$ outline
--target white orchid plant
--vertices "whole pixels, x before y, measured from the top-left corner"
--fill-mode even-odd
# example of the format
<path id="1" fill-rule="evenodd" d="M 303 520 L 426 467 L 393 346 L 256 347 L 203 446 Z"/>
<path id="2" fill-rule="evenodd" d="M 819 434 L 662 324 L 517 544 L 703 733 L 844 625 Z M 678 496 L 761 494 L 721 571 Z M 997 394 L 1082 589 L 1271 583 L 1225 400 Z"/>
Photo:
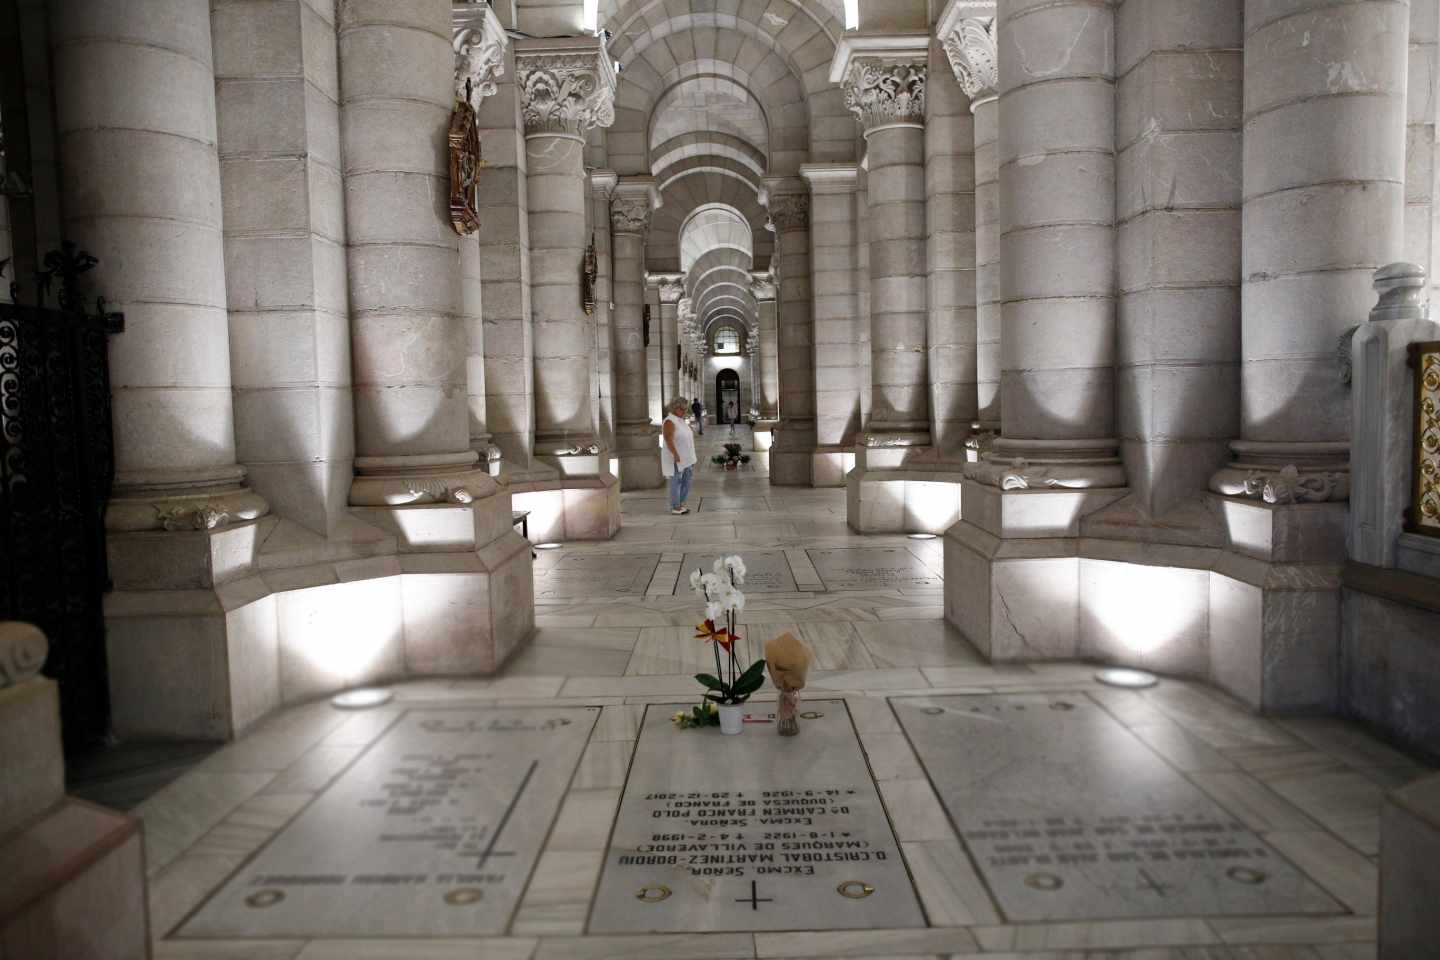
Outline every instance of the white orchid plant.
<path id="1" fill-rule="evenodd" d="M 745 668 L 739 647 L 742 641 L 736 630 L 738 616 L 745 606 L 745 596 L 740 588 L 745 582 L 746 568 L 741 557 L 735 555 L 715 560 L 711 573 L 703 573 L 698 567 L 689 577 L 690 588 L 705 602 L 705 620 L 697 626 L 695 638 L 711 644 L 715 661 L 715 674 L 701 673 L 694 678 L 706 688 L 705 702 L 688 713 L 682 711 L 673 718 L 679 726 L 697 726 L 719 723 L 714 704 L 742 704 L 764 684 L 766 662 L 760 658 Z"/>

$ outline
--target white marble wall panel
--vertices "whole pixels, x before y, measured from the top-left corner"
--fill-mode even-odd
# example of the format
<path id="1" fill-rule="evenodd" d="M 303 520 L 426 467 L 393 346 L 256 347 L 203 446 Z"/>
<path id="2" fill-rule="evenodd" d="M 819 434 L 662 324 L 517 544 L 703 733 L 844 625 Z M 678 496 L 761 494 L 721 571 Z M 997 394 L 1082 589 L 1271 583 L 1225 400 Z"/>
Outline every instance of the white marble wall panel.
<path id="1" fill-rule="evenodd" d="M 212 33 L 215 56 L 217 115 L 235 409 L 237 454 L 255 487 L 281 516 L 326 535 L 343 519 L 348 498 L 354 449 L 344 201 L 340 169 L 339 76 L 333 7 L 292 0 L 261 4 L 219 0 L 212 4 Z"/>
<path id="2" fill-rule="evenodd" d="M 977 374 L 976 247 L 977 208 L 976 125 L 970 111 L 970 102 L 957 81 L 939 40 L 931 40 L 926 97 L 925 182 L 927 237 L 929 374 L 932 443 L 942 459 L 965 459 L 964 443 L 978 414 Z"/>

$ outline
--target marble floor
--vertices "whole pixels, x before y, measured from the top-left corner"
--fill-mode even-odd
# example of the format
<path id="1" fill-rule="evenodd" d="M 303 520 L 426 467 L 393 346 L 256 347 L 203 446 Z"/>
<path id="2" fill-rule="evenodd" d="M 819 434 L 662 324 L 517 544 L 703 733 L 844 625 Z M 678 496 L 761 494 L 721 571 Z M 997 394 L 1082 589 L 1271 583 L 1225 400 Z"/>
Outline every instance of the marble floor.
<path id="1" fill-rule="evenodd" d="M 1368 960 L 1375 957 L 1379 804 L 1383 792 L 1429 771 L 1337 719 L 1260 719 L 1212 688 L 1170 679 L 1143 693 L 1102 688 L 1084 663 L 989 667 L 942 619 L 940 541 L 852 534 L 845 524 L 844 490 L 774 489 L 758 471 L 723 472 L 702 464 L 686 518 L 669 515 L 662 491 L 626 493 L 623 530 L 613 541 L 541 551 L 536 563 L 536 638 L 496 678 L 404 682 L 387 706 L 345 714 L 322 702 L 286 709 L 136 806 L 145 823 L 152 935 L 159 960 L 559 960 L 563 958 L 990 958 L 994 960 Z M 801 737 L 781 740 L 767 723 L 774 693 L 757 695 L 744 736 L 673 729 L 668 714 L 693 698 L 710 653 L 692 638 L 698 608 L 684 581 L 695 564 L 739 552 L 752 570 L 743 630 L 755 643 L 788 629 L 814 652 Z M 420 882 L 446 858 L 476 859 L 440 899 Z M 726 428 L 710 428 L 707 448 L 731 439 Z"/>

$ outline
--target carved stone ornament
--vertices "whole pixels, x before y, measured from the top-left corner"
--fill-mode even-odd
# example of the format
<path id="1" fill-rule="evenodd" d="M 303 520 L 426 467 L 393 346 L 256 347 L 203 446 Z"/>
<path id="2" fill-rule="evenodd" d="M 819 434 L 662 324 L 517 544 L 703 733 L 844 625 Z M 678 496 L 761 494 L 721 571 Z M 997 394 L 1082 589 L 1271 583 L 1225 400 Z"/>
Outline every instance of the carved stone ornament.
<path id="1" fill-rule="evenodd" d="M 0 689 L 17 685 L 38 675 L 42 669 L 48 653 L 48 642 L 43 632 L 32 624 L 16 621 L 0 622 Z"/>
<path id="2" fill-rule="evenodd" d="M 581 303 L 583 312 L 587 316 L 594 316 L 596 304 L 595 285 L 597 274 L 598 264 L 593 233 L 584 255 L 581 280 Z"/>
<path id="3" fill-rule="evenodd" d="M 538 54 L 517 56 L 517 78 L 522 104 L 522 115 L 526 134 L 551 133 L 583 137 L 592 127 L 610 127 L 614 120 L 614 90 L 600 64 L 600 58 L 606 56 L 603 51 L 596 54 Z"/>
<path id="4" fill-rule="evenodd" d="M 965 474 L 968 479 L 1008 491 L 1056 489 L 1079 490 L 1124 487 L 1126 482 L 1123 467 L 1116 463 L 1031 463 L 1024 459 L 991 458 L 965 465 Z"/>
<path id="5" fill-rule="evenodd" d="M 775 284 L 771 279 L 752 278 L 751 285 L 751 290 L 752 294 L 756 300 L 774 300 L 776 297 L 776 289 Z"/>
<path id="6" fill-rule="evenodd" d="M 351 488 L 350 501 L 353 506 L 407 506 L 427 504 L 452 504 L 467 505 L 494 494 L 498 489 L 483 468 L 472 468 L 468 469 L 410 476 L 367 476 L 357 475 Z"/>
<path id="7" fill-rule="evenodd" d="M 632 234 L 643 234 L 649 223 L 651 212 L 651 205 L 648 197 L 631 195 L 614 197 L 611 201 L 611 224 L 613 233 Z"/>
<path id="8" fill-rule="evenodd" d="M 1210 480 L 1210 490 L 1223 495 L 1262 500 L 1269 504 L 1311 503 L 1348 500 L 1350 495 L 1350 474 L 1340 471 L 1322 470 L 1302 473 L 1296 465 L 1290 464 L 1276 469 L 1267 469 L 1234 465 L 1218 471 Z"/>
<path id="9" fill-rule="evenodd" d="M 660 298 L 662 303 L 683 304 L 685 288 L 682 279 L 662 280 L 658 288 Z M 684 308 L 680 307 L 682 313 Z"/>
<path id="10" fill-rule="evenodd" d="M 452 2 L 452 45 L 455 52 L 455 76 L 456 98 L 464 100 L 477 111 L 481 101 L 497 92 L 499 79 L 504 75 L 505 52 L 508 45 L 508 37 L 498 18 L 487 2 Z"/>
<path id="11" fill-rule="evenodd" d="M 998 90 L 998 62 L 994 20 L 966 19 L 960 21 L 948 36 L 941 38 L 944 49 L 957 80 L 968 97 L 973 101 L 996 97 Z"/>
<path id="12" fill-rule="evenodd" d="M 478 186 L 480 170 L 483 164 L 475 111 L 466 100 L 456 99 L 448 134 L 450 189 L 449 206 L 452 226 L 460 236 L 469 236 L 480 227 L 478 212 Z"/>
<path id="13" fill-rule="evenodd" d="M 134 532 L 151 530 L 178 531 L 202 531 L 215 530 L 237 523 L 255 520 L 269 513 L 269 505 L 264 499 L 244 488 L 204 496 L 144 499 L 119 497 L 112 499 L 107 507 L 105 521 L 107 530 L 115 532 Z"/>
<path id="14" fill-rule="evenodd" d="M 768 207 L 771 219 L 777 230 L 782 232 L 791 230 L 808 229 L 809 225 L 810 199 L 807 193 L 787 193 L 770 196 Z"/>
<path id="15" fill-rule="evenodd" d="M 878 58 L 863 57 L 853 60 L 846 74 L 843 87 L 845 106 L 859 119 L 865 131 L 891 124 L 923 124 L 925 117 L 925 94 L 927 67 L 923 62 L 887 62 Z"/>

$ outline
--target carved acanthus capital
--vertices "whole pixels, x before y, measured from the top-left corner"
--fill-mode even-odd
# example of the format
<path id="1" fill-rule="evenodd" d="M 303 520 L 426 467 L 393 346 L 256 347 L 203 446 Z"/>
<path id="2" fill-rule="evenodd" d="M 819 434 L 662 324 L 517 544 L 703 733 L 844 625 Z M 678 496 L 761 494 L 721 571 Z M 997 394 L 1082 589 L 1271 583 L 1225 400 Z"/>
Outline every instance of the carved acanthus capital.
<path id="1" fill-rule="evenodd" d="M 643 234 L 648 227 L 653 209 L 660 207 L 660 198 L 652 178 L 644 177 L 628 177 L 620 179 L 611 196 L 611 222 L 613 233 Z"/>
<path id="2" fill-rule="evenodd" d="M 997 96 L 999 83 L 997 49 L 994 19 L 964 19 L 959 21 L 948 34 L 940 38 L 957 80 L 968 97 L 974 102 Z"/>
<path id="3" fill-rule="evenodd" d="M 42 669 L 48 653 L 48 642 L 43 632 L 32 624 L 16 621 L 0 622 L 0 689 L 17 685 L 38 675 Z"/>
<path id="4" fill-rule="evenodd" d="M 685 290 L 682 277 L 662 280 L 659 289 L 659 295 L 662 304 L 679 304 L 683 300 Z"/>
<path id="5" fill-rule="evenodd" d="M 778 232 L 809 229 L 810 196 L 806 193 L 771 194 L 768 199 L 770 218 Z"/>
<path id="6" fill-rule="evenodd" d="M 769 278 L 752 277 L 750 290 L 756 301 L 765 300 L 774 300 L 776 296 L 776 286 L 773 280 Z"/>
<path id="7" fill-rule="evenodd" d="M 640 196 L 629 195 L 612 197 L 610 208 L 612 232 L 619 234 L 643 234 L 648 227 L 651 213 L 651 209 L 648 199 Z"/>
<path id="8" fill-rule="evenodd" d="M 471 107 L 478 110 L 481 101 L 497 91 L 498 80 L 504 75 L 505 52 L 509 43 L 507 34 L 490 5 L 483 2 L 453 2 L 452 7 L 452 42 L 455 53 L 455 80 L 456 98 L 468 101 Z"/>
<path id="9" fill-rule="evenodd" d="M 925 93 L 927 68 L 924 62 L 895 61 L 872 57 L 854 57 L 850 63 L 843 82 L 844 104 L 857 117 L 866 132 L 878 127 L 897 124 L 923 124 L 925 119 Z"/>
<path id="10" fill-rule="evenodd" d="M 516 73 L 526 134 L 564 134 L 583 138 L 591 128 L 611 126 L 614 118 L 615 73 L 607 52 L 597 38 L 567 38 L 547 41 L 535 40 L 517 41 L 515 45 Z"/>

